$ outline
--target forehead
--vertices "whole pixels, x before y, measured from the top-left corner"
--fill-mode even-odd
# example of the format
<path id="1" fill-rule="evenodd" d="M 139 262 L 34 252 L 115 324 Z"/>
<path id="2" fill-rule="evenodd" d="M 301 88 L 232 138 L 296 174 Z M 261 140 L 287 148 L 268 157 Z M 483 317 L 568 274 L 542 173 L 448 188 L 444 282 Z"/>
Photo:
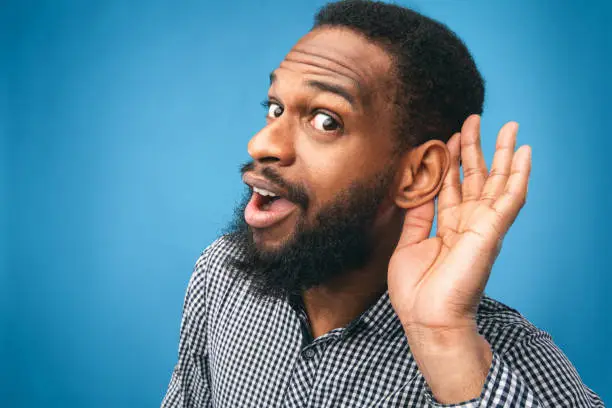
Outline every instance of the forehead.
<path id="1" fill-rule="evenodd" d="M 348 28 L 334 27 L 322 27 L 313 30 L 300 39 L 287 55 L 275 72 L 275 76 L 281 77 L 284 72 L 298 73 L 302 79 L 327 79 L 350 88 L 359 99 L 368 99 L 374 91 L 384 89 L 389 91 L 389 85 L 392 78 L 392 61 L 390 56 L 379 46 L 368 40 L 362 35 Z"/>

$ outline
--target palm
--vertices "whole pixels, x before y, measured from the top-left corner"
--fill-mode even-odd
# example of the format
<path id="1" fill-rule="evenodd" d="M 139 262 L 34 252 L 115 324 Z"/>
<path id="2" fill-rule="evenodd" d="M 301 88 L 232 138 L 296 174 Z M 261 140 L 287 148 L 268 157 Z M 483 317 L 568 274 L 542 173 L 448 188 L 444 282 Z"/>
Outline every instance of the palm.
<path id="1" fill-rule="evenodd" d="M 429 238 L 434 216 L 434 201 L 429 202 L 407 211 L 401 237 L 389 264 L 388 277 L 389 295 L 394 308 L 404 326 L 415 325 L 432 328 L 452 328 L 473 323 L 478 303 L 488 280 L 492 265 L 499 251 L 501 240 L 520 210 L 525 200 L 531 163 L 530 151 L 527 145 L 514 152 L 516 137 L 516 125 L 511 123 L 504 126 L 499 134 L 491 171 L 487 170 L 480 146 L 479 128 L 481 123 L 475 114 L 466 120 L 460 134 L 455 135 L 447 142 L 451 156 L 451 167 L 444 181 L 438 199 L 438 228 L 435 237 Z M 459 165 L 460 156 L 464 167 L 464 181 L 460 184 Z"/>

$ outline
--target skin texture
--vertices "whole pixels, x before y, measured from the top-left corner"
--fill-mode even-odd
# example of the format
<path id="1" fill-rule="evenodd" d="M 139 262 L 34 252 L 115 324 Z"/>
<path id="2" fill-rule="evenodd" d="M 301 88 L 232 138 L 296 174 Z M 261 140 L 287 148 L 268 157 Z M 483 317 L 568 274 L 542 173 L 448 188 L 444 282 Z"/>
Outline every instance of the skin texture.
<path id="1" fill-rule="evenodd" d="M 379 209 L 372 233 L 376 244 L 368 264 L 358 270 L 352 270 L 304 293 L 303 298 L 315 337 L 347 324 L 365 310 L 388 288 L 392 304 L 404 328 L 412 352 L 436 399 L 444 404 L 462 402 L 479 396 L 491 363 L 491 347 L 476 330 L 475 313 L 494 261 L 499 252 L 501 240 L 525 202 L 531 159 L 528 146 L 514 152 L 517 124 L 510 122 L 500 132 L 491 171 L 487 171 L 480 147 L 480 118 L 474 115 L 467 119 L 461 131 L 447 142 L 430 141 L 399 155 L 395 154 L 394 116 L 392 94 L 394 81 L 392 60 L 383 49 L 349 29 L 323 27 L 311 31 L 296 44 L 274 72 L 268 97 L 271 103 L 266 126 L 251 139 L 247 149 L 254 161 L 253 174 L 260 174 L 262 167 L 271 167 L 288 182 L 301 185 L 308 195 L 309 205 L 306 212 L 299 208 L 277 226 L 253 231 L 253 239 L 262 250 L 271 251 L 290 241 L 299 217 L 314 226 L 316 212 L 334 199 L 336 192 L 348 188 L 353 182 L 370 178 L 392 165 L 396 168 L 393 182 Z M 429 238 L 434 216 L 434 200 L 439 193 L 438 230 L 435 237 Z M 329 130 L 322 129 L 320 125 L 331 117 L 342 126 Z M 463 162 L 464 182 L 459 184 L 459 157 Z M 331 88 L 342 88 L 341 96 Z"/>
<path id="2" fill-rule="evenodd" d="M 281 176 L 290 183 L 302 184 L 307 191 L 311 203 L 307 220 L 314 223 L 314 216 L 325 204 L 330 203 L 338 190 L 348 188 L 351 182 L 368 178 L 384 169 L 388 164 L 392 150 L 391 129 L 392 112 L 385 108 L 389 102 L 385 88 L 390 79 L 385 73 L 392 68 L 391 59 L 375 45 L 367 43 L 350 30 L 317 30 L 308 34 L 293 48 L 275 71 L 268 95 L 270 101 L 283 107 L 284 111 L 279 118 L 267 117 L 268 125 L 253 137 L 248 145 L 248 152 L 255 162 L 261 164 L 273 164 Z M 261 246 L 270 249 L 278 246 L 287 240 L 294 228 L 296 219 L 292 216 L 280 225 L 265 231 L 257 231 L 255 236 L 261 236 Z M 317 109 L 330 114 L 344 126 L 341 131 L 324 132 L 316 129 L 314 123 Z M 307 85 L 309 81 L 316 81 L 344 88 L 353 100 L 352 104 L 342 97 Z M 377 79 L 382 74 L 387 80 Z M 372 59 L 364 61 L 366 55 Z"/>

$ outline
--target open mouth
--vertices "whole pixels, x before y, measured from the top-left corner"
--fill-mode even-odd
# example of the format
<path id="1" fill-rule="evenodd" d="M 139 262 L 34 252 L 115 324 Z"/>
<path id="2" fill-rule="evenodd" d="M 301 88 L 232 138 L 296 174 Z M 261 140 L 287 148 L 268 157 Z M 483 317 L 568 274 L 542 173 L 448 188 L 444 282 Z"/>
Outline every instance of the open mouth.
<path id="1" fill-rule="evenodd" d="M 289 216 L 297 207 L 296 204 L 277 194 L 263 188 L 253 186 L 253 194 L 244 212 L 245 220 L 251 227 L 258 228 L 269 228 L 279 223 Z"/>
<path id="2" fill-rule="evenodd" d="M 268 211 L 273 203 L 278 200 L 283 198 L 278 195 L 269 191 L 255 187 L 253 187 L 253 191 L 261 197 L 258 197 L 259 201 L 259 206 L 260 210 L 264 211 Z"/>

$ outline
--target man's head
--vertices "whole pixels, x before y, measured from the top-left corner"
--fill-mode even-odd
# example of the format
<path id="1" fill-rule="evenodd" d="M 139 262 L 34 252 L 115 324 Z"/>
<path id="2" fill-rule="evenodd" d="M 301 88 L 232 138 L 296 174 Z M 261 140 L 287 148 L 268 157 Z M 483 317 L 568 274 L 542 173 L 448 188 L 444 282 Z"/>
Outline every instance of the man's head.
<path id="1" fill-rule="evenodd" d="M 271 76 L 267 103 L 267 125 L 251 139 L 247 149 L 254 161 L 243 168 L 244 180 L 252 189 L 231 235 L 243 245 L 245 255 L 238 269 L 253 282 L 255 290 L 270 297 L 279 297 L 324 283 L 352 269 L 362 268 L 369 262 L 377 244 L 397 228 L 405 210 L 433 199 L 438 192 L 449 165 L 449 156 L 445 143 L 471 113 L 481 113 L 484 94 L 483 82 L 467 49 L 459 39 L 443 25 L 408 9 L 393 5 L 362 1 L 346 1 L 327 5 L 317 14 L 313 29 L 294 46 Z"/>

